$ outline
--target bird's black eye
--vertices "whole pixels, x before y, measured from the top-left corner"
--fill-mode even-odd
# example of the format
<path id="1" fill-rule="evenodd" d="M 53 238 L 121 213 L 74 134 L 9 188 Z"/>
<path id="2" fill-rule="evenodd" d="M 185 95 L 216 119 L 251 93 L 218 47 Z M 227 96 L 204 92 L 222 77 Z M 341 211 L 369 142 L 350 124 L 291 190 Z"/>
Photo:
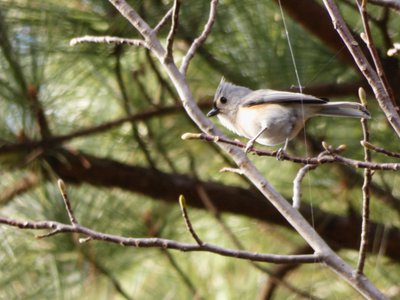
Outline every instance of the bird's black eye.
<path id="1" fill-rule="evenodd" d="M 221 105 L 222 104 L 226 104 L 228 100 L 227 99 L 226 97 L 221 97 L 220 100 Z"/>

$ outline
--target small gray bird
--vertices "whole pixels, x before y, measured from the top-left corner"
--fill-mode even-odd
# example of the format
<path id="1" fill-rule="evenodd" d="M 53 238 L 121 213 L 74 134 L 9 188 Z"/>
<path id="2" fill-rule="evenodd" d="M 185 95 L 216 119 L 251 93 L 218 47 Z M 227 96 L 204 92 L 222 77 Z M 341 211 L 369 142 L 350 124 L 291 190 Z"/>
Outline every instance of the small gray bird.
<path id="1" fill-rule="evenodd" d="M 253 90 L 227 82 L 222 77 L 222 79 L 216 91 L 212 108 L 207 115 L 209 117 L 217 115 L 220 122 L 227 128 L 237 134 L 250 139 L 247 144 L 245 150 L 247 152 L 251 149 L 256 141 L 261 144 L 269 146 L 273 146 L 279 144 L 284 144 L 280 151 L 285 151 L 289 140 L 293 139 L 304 126 L 305 122 L 310 118 L 316 116 L 332 116 L 362 118 L 370 119 L 370 114 L 364 106 L 355 102 L 333 102 L 329 103 L 327 99 L 312 96 L 299 93 L 286 92 L 267 89 Z"/>

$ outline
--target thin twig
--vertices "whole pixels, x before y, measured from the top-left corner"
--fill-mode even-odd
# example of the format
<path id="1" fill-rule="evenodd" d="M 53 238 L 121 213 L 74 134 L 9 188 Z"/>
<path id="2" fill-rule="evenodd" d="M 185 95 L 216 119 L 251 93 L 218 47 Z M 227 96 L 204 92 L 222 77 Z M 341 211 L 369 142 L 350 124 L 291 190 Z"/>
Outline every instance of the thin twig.
<path id="1" fill-rule="evenodd" d="M 231 172 L 236 174 L 243 175 L 243 171 L 241 169 L 237 168 L 227 167 L 225 167 L 219 170 L 221 171 L 218 171 L 222 173 L 225 172 Z"/>
<path id="2" fill-rule="evenodd" d="M 64 181 L 61 178 L 60 180 L 59 178 L 58 183 L 59 190 L 61 194 L 67 211 L 71 224 L 74 226 L 78 225 L 78 223 L 74 215 L 74 213 L 67 193 Z"/>
<path id="3" fill-rule="evenodd" d="M 366 9 L 366 0 L 356 0 L 357 4 L 361 17 L 363 24 L 365 34 L 360 35 L 366 44 L 374 63 L 376 71 L 387 93 L 393 104 L 396 104 L 395 98 L 386 75 L 379 55 L 373 40 L 368 20 L 368 15 Z"/>
<path id="4" fill-rule="evenodd" d="M 179 24 L 179 12 L 180 10 L 181 0 L 174 0 L 173 12 L 172 19 L 172 24 L 169 33 L 167 37 L 167 41 L 166 52 L 164 58 L 164 62 L 168 64 L 169 63 L 173 62 L 173 46 L 175 35 L 176 35 Z"/>
<path id="5" fill-rule="evenodd" d="M 218 146 L 228 153 L 235 163 L 243 169 L 246 176 L 254 185 L 274 206 L 302 237 L 306 240 L 316 253 L 320 254 L 323 258 L 324 263 L 338 274 L 363 296 L 376 299 L 387 299 L 365 276 L 359 276 L 355 278 L 352 276 L 354 269 L 336 254 L 299 212 L 290 205 L 287 201 L 264 177 L 251 162 L 246 156 L 244 152 L 232 146 L 220 143 Z M 165 51 L 154 33 L 150 27 L 130 5 L 124 0 L 109 0 L 115 7 L 139 32 L 148 43 L 153 53 L 163 65 L 171 80 L 176 88 L 184 107 L 188 114 L 200 129 L 212 135 L 223 135 L 205 116 L 199 109 L 189 88 L 186 79 L 179 70 L 174 63 L 164 63 Z M 386 103 L 386 96 L 375 90 L 378 100 L 382 102 L 380 106 L 388 106 L 388 109 L 384 108 L 390 122 L 400 137 L 400 119 L 390 102 Z M 201 246 L 195 245 L 203 251 L 206 245 Z"/>
<path id="6" fill-rule="evenodd" d="M 353 57 L 358 67 L 364 76 L 368 81 L 383 112 L 385 113 L 387 119 L 398 136 L 400 137 L 400 116 L 388 93 L 375 70 L 374 70 L 361 50 L 359 45 L 352 35 L 341 14 L 334 0 L 322 0 L 332 20 L 334 27 L 340 36 Z"/>
<path id="7" fill-rule="evenodd" d="M 362 221 L 361 239 L 359 253 L 359 257 L 356 272 L 357 277 L 363 273 L 364 266 L 365 264 L 367 248 L 369 243 L 368 237 L 369 235 L 369 231 L 370 223 L 369 225 L 370 203 L 370 184 L 372 180 L 372 171 L 367 168 L 364 171 L 364 182 L 362 188 L 363 198 Z M 363 134 L 363 141 L 368 143 L 369 139 L 368 120 L 363 118 L 361 122 Z M 364 146 L 364 159 L 367 163 L 371 161 L 371 150 Z M 359 91 L 359 96 L 362 103 L 366 108 L 366 100 L 365 93 L 361 87 Z"/>
<path id="8" fill-rule="evenodd" d="M 189 218 L 186 207 L 186 203 L 185 199 L 183 195 L 180 195 L 179 200 L 179 202 L 183 217 L 188 230 L 199 246 L 201 246 L 204 244 L 203 241 L 202 241 L 194 230 Z"/>
<path id="9" fill-rule="evenodd" d="M 145 40 L 135 39 L 123 38 L 111 36 L 90 36 L 86 35 L 88 36 L 84 36 L 71 39 L 70 44 L 70 46 L 75 46 L 76 44 L 85 43 L 98 43 L 115 44 L 119 45 L 123 44 L 135 46 L 141 46 L 146 48 L 150 48 L 149 47 Z"/>
<path id="10" fill-rule="evenodd" d="M 347 158 L 343 156 L 337 154 L 336 151 L 340 151 L 342 147 L 340 146 L 332 152 L 327 152 L 320 156 L 307 158 L 301 157 L 291 156 L 286 153 L 283 153 L 282 160 L 285 160 L 306 165 L 308 164 L 315 165 L 327 164 L 334 163 L 338 163 L 357 168 L 365 169 L 366 168 L 373 170 L 391 170 L 393 171 L 400 170 L 400 163 L 376 163 L 363 161 Z M 196 139 L 214 142 L 223 143 L 235 146 L 243 149 L 247 145 L 240 142 L 217 136 L 213 136 L 208 134 L 202 133 L 186 133 L 182 135 L 182 139 L 187 140 L 192 139 Z M 265 156 L 276 157 L 277 151 L 258 150 L 253 148 L 249 151 L 259 156 Z"/>
<path id="11" fill-rule="evenodd" d="M 203 31 L 199 37 L 194 40 L 182 61 L 182 63 L 180 67 L 180 71 L 182 74 L 186 74 L 189 64 L 194 55 L 199 47 L 203 46 L 202 45 L 206 40 L 210 33 L 216 18 L 216 14 L 217 10 L 218 0 L 211 0 L 210 7 L 209 17 L 207 22 L 204 27 Z"/>
<path id="12" fill-rule="evenodd" d="M 196 244 L 184 243 L 172 240 L 159 238 L 135 238 L 119 236 L 96 231 L 80 225 L 75 226 L 53 221 L 31 221 L 19 220 L 0 216 L 0 224 L 2 224 L 23 229 L 28 229 L 41 230 L 45 229 L 58 230 L 51 235 L 58 233 L 79 233 L 90 237 L 94 240 L 98 240 L 125 246 L 140 248 L 157 248 L 172 249 L 187 252 L 210 252 L 224 256 L 261 262 L 280 263 L 317 263 L 322 261 L 318 254 L 300 255 L 286 255 L 264 254 L 253 252 L 239 250 L 229 249 L 206 243 L 201 245 Z"/>
<path id="13" fill-rule="evenodd" d="M 294 208 L 299 209 L 301 204 L 301 183 L 306 174 L 310 171 L 315 169 L 319 166 L 317 165 L 312 165 L 306 164 L 308 165 L 303 166 L 298 172 L 294 180 L 293 185 L 293 204 L 292 204 Z"/>
<path id="14" fill-rule="evenodd" d="M 360 141 L 361 145 L 370 150 L 377 152 L 377 153 L 381 153 L 387 156 L 396 158 L 400 158 L 400 153 L 397 152 L 393 152 L 388 150 L 381 147 L 376 146 L 366 141 Z"/>
<path id="15" fill-rule="evenodd" d="M 171 17 L 173 12 L 173 8 L 172 8 L 167 11 L 167 12 L 157 25 L 154 27 L 153 31 L 156 35 L 158 33 L 160 29 L 164 26 Z"/>
<path id="16" fill-rule="evenodd" d="M 57 228 L 45 234 L 43 234 L 35 236 L 37 239 L 41 239 L 53 236 L 57 234 L 62 232 L 61 228 Z"/>

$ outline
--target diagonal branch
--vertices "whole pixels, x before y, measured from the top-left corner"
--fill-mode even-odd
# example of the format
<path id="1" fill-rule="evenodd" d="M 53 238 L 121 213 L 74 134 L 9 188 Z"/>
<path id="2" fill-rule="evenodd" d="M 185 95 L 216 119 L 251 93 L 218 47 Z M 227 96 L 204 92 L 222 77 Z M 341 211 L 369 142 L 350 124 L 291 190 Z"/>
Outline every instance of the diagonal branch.
<path id="1" fill-rule="evenodd" d="M 400 116 L 392 102 L 388 93 L 378 75 L 369 63 L 367 59 L 361 50 L 359 43 L 355 40 L 341 15 L 337 6 L 333 0 L 323 0 L 332 20 L 334 27 L 346 45 L 353 57 L 358 67 L 364 76 L 368 81 L 383 112 L 384 112 L 389 122 L 399 137 L 400 137 Z"/>
<path id="2" fill-rule="evenodd" d="M 212 27 L 215 21 L 218 2 L 218 0 L 211 0 L 210 7 L 209 19 L 208 20 L 204 27 L 203 31 L 199 37 L 195 39 L 193 43 L 192 43 L 183 60 L 181 65 L 180 70 L 182 74 L 186 74 L 190 62 L 199 47 L 201 47 L 203 43 L 204 43 L 211 32 Z"/>
<path id="3" fill-rule="evenodd" d="M 181 0 L 174 0 L 173 12 L 172 17 L 172 23 L 167 39 L 166 53 L 164 57 L 164 60 L 166 64 L 173 62 L 173 46 L 175 35 L 176 35 L 179 24 L 179 14 L 181 2 Z"/>
<path id="4" fill-rule="evenodd" d="M 377 73 L 385 90 L 390 98 L 390 99 L 394 105 L 396 102 L 392 90 L 390 86 L 386 75 L 379 55 L 375 45 L 372 38 L 372 34 L 370 28 L 368 20 L 368 15 L 366 9 L 366 0 L 356 0 L 357 4 L 361 17 L 363 23 L 364 31 L 361 35 L 361 37 L 366 44 L 371 56 Z"/>
<path id="5" fill-rule="evenodd" d="M 305 240 L 313 249 L 317 253 L 323 256 L 324 263 L 366 297 L 378 299 L 385 299 L 385 296 L 364 276 L 358 276 L 356 279 L 353 275 L 353 268 L 337 255 L 317 233 L 315 230 L 298 211 L 291 206 L 288 202 L 263 176 L 252 163 L 242 150 L 230 145 L 218 143 L 220 148 L 230 155 L 234 162 L 242 169 L 244 174 L 254 185 L 273 205 Z M 185 77 L 179 70 L 173 61 L 169 63 L 165 63 L 165 52 L 155 34 L 149 26 L 125 0 L 109 0 L 120 12 L 140 33 L 150 46 L 153 53 L 163 65 L 171 80 L 175 86 L 185 109 L 188 114 L 201 130 L 210 134 L 220 136 L 224 136 L 205 116 L 198 107 L 188 85 Z"/>
<path id="6" fill-rule="evenodd" d="M 173 8 L 172 8 L 167 11 L 167 12 L 164 16 L 155 27 L 154 26 L 153 32 L 157 34 L 160 30 L 166 23 L 171 17 L 173 12 Z"/>

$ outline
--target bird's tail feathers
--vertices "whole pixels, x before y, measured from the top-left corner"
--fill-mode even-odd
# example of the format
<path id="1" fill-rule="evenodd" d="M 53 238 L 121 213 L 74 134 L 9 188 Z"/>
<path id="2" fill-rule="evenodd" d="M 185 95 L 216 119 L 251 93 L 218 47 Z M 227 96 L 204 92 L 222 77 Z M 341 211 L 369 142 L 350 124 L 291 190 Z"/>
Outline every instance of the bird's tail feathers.
<path id="1" fill-rule="evenodd" d="M 321 108 L 317 114 L 321 116 L 339 116 L 348 117 L 361 118 L 370 119 L 371 116 L 368 110 L 362 105 L 358 103 L 354 102 L 333 102 L 320 105 Z"/>

